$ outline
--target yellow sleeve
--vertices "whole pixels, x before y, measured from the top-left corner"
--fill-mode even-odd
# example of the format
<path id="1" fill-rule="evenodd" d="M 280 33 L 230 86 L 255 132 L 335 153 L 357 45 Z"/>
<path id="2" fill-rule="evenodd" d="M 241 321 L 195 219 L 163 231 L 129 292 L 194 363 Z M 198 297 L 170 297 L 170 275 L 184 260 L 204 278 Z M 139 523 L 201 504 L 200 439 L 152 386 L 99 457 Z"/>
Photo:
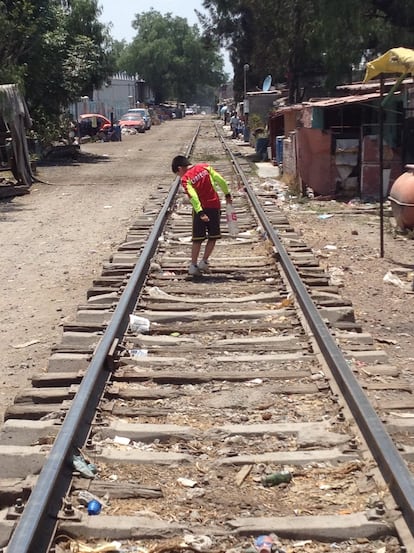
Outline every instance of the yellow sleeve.
<path id="1" fill-rule="evenodd" d="M 208 166 L 207 169 L 210 175 L 211 179 L 211 181 L 215 189 L 217 190 L 217 186 L 219 186 L 223 193 L 224 195 L 229 194 L 229 189 L 227 181 L 223 178 L 221 174 L 216 171 L 210 166 Z"/>
<path id="2" fill-rule="evenodd" d="M 203 210 L 197 193 L 190 181 L 188 179 L 184 185 L 185 190 L 189 198 L 191 204 L 195 212 L 198 213 Z"/>

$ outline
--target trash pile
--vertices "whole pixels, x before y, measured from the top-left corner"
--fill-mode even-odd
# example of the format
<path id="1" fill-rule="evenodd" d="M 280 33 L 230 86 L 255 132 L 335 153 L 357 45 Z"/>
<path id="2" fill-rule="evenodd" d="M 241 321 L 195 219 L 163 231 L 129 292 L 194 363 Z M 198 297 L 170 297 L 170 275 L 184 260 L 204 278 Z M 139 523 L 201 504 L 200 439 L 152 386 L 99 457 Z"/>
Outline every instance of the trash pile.
<path id="1" fill-rule="evenodd" d="M 212 538 L 202 535 L 184 534 L 183 539 L 170 540 L 150 546 L 146 546 L 139 543 L 126 542 L 122 543 L 120 541 L 102 542 L 92 545 L 82 541 L 63 538 L 56 546 L 56 553 L 110 553 L 114 552 L 123 553 L 178 553 L 190 551 L 197 553 L 217 553 L 227 551 L 235 553 L 287 553 L 281 547 L 281 543 L 276 535 L 272 533 L 271 534 L 257 536 L 250 545 L 244 545 L 224 549 L 221 545 L 217 547 L 214 543 Z"/>
<path id="2" fill-rule="evenodd" d="M 64 536 L 58 537 L 55 552 L 60 553 L 103 553 L 107 552 L 132 553 L 178 553 L 186 551 L 192 551 L 196 553 L 216 553 L 223 551 L 221 545 L 217 547 L 215 540 L 219 538 L 187 533 L 181 538 L 151 545 L 140 543 L 131 543 L 131 541 L 100 541 L 94 544 Z M 237 553 L 287 553 L 282 548 L 278 538 L 275 534 L 271 533 L 267 535 L 260 535 L 253 538 L 253 543 L 248 544 L 244 543 L 237 546 L 225 549 Z M 88 516 L 98 516 L 108 508 L 110 499 L 106 493 L 104 497 L 99 497 L 86 489 L 79 489 L 72 494 L 76 500 L 80 511 L 85 510 Z M 89 461 L 80 451 L 79 454 L 72 457 L 72 468 L 82 478 L 93 480 L 98 472 L 97 467 Z M 283 470 L 267 474 L 261 478 L 260 482 L 263 487 L 271 487 L 290 484 L 294 474 L 288 470 Z M 187 478 L 178 478 L 177 482 L 183 487 L 192 488 L 197 483 Z M 114 442 L 123 443 L 122 437 L 116 437 Z M 132 324 L 138 324 L 137 319 L 131 319 Z M 124 439 L 129 443 L 130 439 Z"/>

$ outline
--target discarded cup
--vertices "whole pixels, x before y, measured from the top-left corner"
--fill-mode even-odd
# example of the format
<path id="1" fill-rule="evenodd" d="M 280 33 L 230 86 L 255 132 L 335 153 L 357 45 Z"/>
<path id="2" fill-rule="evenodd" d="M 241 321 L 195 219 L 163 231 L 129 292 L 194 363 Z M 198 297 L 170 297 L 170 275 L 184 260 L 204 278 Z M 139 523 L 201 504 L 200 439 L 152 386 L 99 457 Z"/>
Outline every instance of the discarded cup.
<path id="1" fill-rule="evenodd" d="M 87 507 L 88 515 L 97 515 L 101 512 L 102 506 L 100 502 L 94 499 L 88 503 Z"/>
<path id="2" fill-rule="evenodd" d="M 292 479 L 292 474 L 288 471 L 279 471 L 281 472 L 276 472 L 262 477 L 261 482 L 264 487 L 270 487 L 278 485 L 282 483 L 289 483 Z"/>

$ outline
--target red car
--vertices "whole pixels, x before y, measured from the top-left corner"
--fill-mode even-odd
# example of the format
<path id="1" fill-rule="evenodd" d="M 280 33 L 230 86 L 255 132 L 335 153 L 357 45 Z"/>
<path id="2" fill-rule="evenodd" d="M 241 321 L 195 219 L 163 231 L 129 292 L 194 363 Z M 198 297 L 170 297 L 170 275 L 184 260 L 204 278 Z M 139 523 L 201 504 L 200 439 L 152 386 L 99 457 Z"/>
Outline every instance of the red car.
<path id="1" fill-rule="evenodd" d="M 100 114 L 88 113 L 79 116 L 79 136 L 95 136 L 99 132 L 108 130 L 111 126 L 111 121 L 106 117 Z"/>
<path id="2" fill-rule="evenodd" d="M 119 120 L 119 125 L 121 128 L 127 128 L 134 129 L 140 133 L 145 133 L 146 127 L 145 122 L 143 118 L 139 113 L 135 112 L 130 112 L 124 114 Z"/>

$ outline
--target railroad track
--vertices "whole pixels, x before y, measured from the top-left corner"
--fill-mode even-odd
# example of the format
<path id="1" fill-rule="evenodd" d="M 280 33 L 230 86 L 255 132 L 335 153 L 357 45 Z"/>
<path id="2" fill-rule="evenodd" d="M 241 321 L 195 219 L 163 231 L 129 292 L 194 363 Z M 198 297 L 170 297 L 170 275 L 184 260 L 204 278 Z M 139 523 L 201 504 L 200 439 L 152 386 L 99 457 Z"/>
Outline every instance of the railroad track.
<path id="1" fill-rule="evenodd" d="M 405 382 L 355 319 L 351 303 L 342 298 L 303 240 L 276 205 L 277 189 L 262 182 L 240 156 L 226 157 L 225 142 L 211 121 L 204 121 L 189 148 L 193 160 L 209 160 L 231 183 L 241 232 L 236 240 L 225 233 L 214 252 L 211 274 L 194 279 L 187 276 L 191 210 L 176 182 L 169 188 L 159 188 L 141 217 L 137 220 L 89 290 L 84 305 L 79 306 L 75 322 L 65 324 L 61 343 L 52 350 L 47 371 L 33 378 L 32 387 L 19 395 L 8 409 L 0 436 L 0 452 L 2 461 L 0 543 L 10 553 L 74 552 L 79 543 L 88 544 L 92 552 L 101 542 L 114 543 L 104 551 L 180 550 L 223 551 L 227 550 L 290 551 L 414 551 L 412 538 L 414 490 L 410 470 L 412 434 L 410 419 L 389 417 L 390 412 L 412 410 L 412 384 Z M 263 546 L 259 544 L 261 536 L 271 536 Z"/>

